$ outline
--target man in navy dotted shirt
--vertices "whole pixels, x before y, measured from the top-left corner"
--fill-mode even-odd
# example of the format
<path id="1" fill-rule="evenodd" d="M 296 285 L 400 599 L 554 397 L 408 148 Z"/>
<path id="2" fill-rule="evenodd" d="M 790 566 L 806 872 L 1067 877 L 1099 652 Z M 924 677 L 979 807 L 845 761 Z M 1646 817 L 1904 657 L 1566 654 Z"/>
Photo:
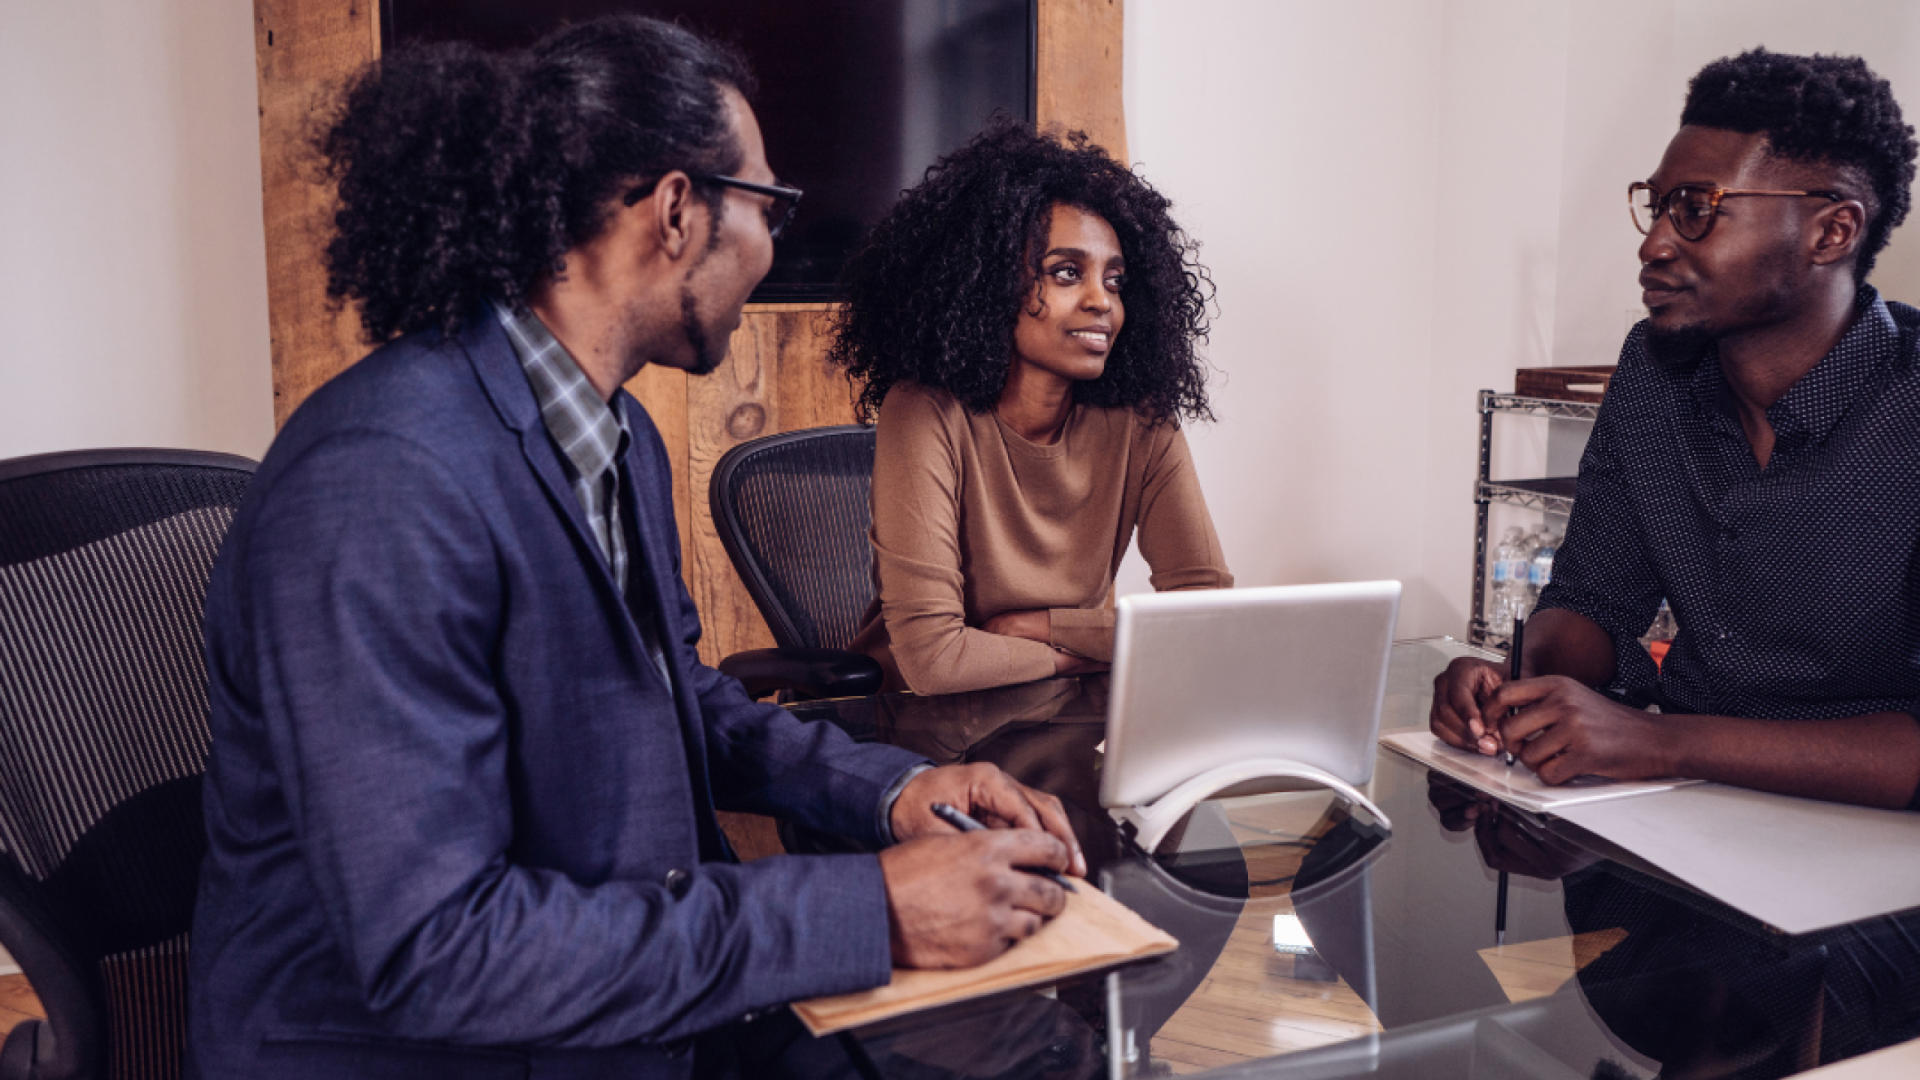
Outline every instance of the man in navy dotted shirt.
<path id="1" fill-rule="evenodd" d="M 1631 332 L 1580 466 L 1576 502 L 1550 584 L 1528 626 L 1520 680 L 1479 659 L 1458 659 L 1437 679 L 1430 726 L 1447 743 L 1493 755 L 1509 750 L 1550 784 L 1592 773 L 1622 779 L 1683 775 L 1776 792 L 1885 807 L 1920 806 L 1920 309 L 1882 300 L 1865 279 L 1909 205 L 1917 143 L 1887 85 L 1856 58 L 1789 56 L 1759 49 L 1708 65 L 1693 79 L 1677 133 L 1652 177 L 1631 187 L 1648 318 Z M 1658 671 L 1638 642 L 1665 597 L 1681 629 Z"/>

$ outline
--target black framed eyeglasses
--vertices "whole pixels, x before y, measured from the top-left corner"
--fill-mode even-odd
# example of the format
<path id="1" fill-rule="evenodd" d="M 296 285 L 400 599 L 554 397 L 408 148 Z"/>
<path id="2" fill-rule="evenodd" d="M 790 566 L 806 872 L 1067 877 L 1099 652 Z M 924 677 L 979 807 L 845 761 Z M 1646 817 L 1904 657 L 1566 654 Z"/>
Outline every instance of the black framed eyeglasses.
<path id="1" fill-rule="evenodd" d="M 1679 185 L 1662 194 L 1646 182 L 1635 182 L 1629 186 L 1630 209 L 1635 225 L 1642 234 L 1649 234 L 1663 213 L 1680 237 L 1689 241 L 1703 240 L 1713 228 L 1722 199 L 1739 196 L 1808 196 L 1824 198 L 1831 202 L 1838 202 L 1844 197 L 1838 193 L 1824 190 L 1801 191 L 1749 189 Z"/>
<path id="2" fill-rule="evenodd" d="M 803 193 L 801 189 L 777 184 L 762 184 L 743 180 L 735 177 L 715 174 L 689 174 L 690 180 L 734 188 L 763 196 L 769 199 L 764 211 L 770 237 L 777 240 L 792 220 Z M 660 180 L 656 179 L 627 192 L 623 200 L 625 206 L 631 206 L 652 194 Z"/>

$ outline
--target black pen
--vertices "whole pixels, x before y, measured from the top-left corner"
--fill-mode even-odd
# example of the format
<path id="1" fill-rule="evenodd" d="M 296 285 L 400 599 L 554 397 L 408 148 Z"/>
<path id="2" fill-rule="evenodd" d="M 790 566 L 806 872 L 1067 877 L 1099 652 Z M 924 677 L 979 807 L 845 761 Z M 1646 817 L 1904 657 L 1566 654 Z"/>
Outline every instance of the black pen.
<path id="1" fill-rule="evenodd" d="M 948 804 L 934 803 L 930 808 L 932 813 L 942 821 L 965 833 L 984 830 L 985 826 L 965 813 Z M 1055 871 L 1043 867 L 1023 866 L 1016 869 L 1046 878 L 1070 892 L 1077 893 L 1077 888 L 1062 875 Z"/>
<path id="2" fill-rule="evenodd" d="M 1522 655 L 1525 622 L 1523 618 L 1516 617 L 1510 650 L 1510 672 L 1509 681 L 1517 681 L 1521 678 L 1522 666 Z M 1505 764 L 1510 768 L 1514 763 L 1515 759 L 1511 750 L 1504 750 Z M 1506 737 L 1502 731 L 1501 739 L 1504 747 Z"/>

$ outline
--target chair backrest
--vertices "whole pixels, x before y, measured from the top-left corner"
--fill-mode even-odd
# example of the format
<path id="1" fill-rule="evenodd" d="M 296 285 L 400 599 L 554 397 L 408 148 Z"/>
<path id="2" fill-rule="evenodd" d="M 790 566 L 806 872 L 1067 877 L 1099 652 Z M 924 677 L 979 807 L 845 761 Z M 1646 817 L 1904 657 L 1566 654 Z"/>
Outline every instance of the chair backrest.
<path id="1" fill-rule="evenodd" d="M 170 450 L 98 450 L 0 460 L 0 940 L 18 961 L 49 1014 L 44 1029 L 16 1028 L 0 1056 L 0 1080 L 16 1075 L 178 1076 L 184 1032 L 186 938 L 205 841 L 199 794 L 209 741 L 202 610 L 212 563 L 253 473 L 254 462 L 230 455 Z"/>
<path id="2" fill-rule="evenodd" d="M 874 457 L 874 431 L 868 427 L 853 425 L 800 430 L 761 438 L 735 447 L 723 456 L 712 474 L 709 495 L 713 521 L 730 558 L 781 647 L 843 648 L 852 640 L 873 597 L 872 557 L 868 537 L 871 513 L 868 501 Z"/>

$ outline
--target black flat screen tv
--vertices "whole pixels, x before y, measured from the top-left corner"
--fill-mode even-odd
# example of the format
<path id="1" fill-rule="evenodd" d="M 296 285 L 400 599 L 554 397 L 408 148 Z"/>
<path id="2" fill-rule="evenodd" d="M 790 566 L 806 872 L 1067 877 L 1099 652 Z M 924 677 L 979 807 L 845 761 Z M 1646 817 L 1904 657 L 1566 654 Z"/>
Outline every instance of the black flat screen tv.
<path id="1" fill-rule="evenodd" d="M 781 180 L 805 190 L 798 215 L 776 246 L 774 267 L 752 297 L 756 303 L 835 300 L 837 277 L 850 250 L 937 157 L 969 140 L 998 112 L 1032 122 L 1035 108 L 1036 0 L 382 0 L 383 38 L 390 49 L 425 41 L 464 40 L 492 48 L 522 47 L 566 23 L 626 10 L 668 19 L 731 43 L 747 54 L 761 85 L 754 107 L 765 135 L 769 160 Z"/>

